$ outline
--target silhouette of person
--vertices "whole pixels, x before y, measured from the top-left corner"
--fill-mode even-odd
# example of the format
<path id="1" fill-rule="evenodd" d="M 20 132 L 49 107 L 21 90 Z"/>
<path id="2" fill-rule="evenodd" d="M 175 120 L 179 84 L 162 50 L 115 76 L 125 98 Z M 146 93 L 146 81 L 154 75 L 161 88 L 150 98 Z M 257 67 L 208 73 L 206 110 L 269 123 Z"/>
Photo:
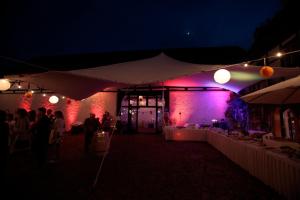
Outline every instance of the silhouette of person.
<path id="1" fill-rule="evenodd" d="M 1 173 L 1 178 L 0 176 L 1 181 L 5 180 L 5 174 L 6 169 L 7 161 L 9 150 L 8 137 L 9 139 L 9 126 L 7 122 L 6 121 L 6 112 L 2 110 L 0 110 L 0 159 L 1 165 L 0 163 L 1 169 L 0 167 Z"/>
<path id="2" fill-rule="evenodd" d="M 42 107 L 38 109 L 38 112 L 37 116 L 38 118 L 34 128 L 35 128 L 34 134 L 33 137 L 33 151 L 36 157 L 38 164 L 40 167 L 44 165 L 47 159 L 48 148 L 49 136 L 51 129 L 51 123 L 50 119 L 46 116 L 46 108 Z"/>
<path id="3" fill-rule="evenodd" d="M 84 125 L 85 142 L 84 149 L 86 153 L 89 152 L 90 144 L 91 146 L 93 136 L 95 132 L 99 129 L 100 125 L 99 121 L 96 119 L 95 114 L 91 113 L 90 112 L 90 117 L 85 120 Z"/>

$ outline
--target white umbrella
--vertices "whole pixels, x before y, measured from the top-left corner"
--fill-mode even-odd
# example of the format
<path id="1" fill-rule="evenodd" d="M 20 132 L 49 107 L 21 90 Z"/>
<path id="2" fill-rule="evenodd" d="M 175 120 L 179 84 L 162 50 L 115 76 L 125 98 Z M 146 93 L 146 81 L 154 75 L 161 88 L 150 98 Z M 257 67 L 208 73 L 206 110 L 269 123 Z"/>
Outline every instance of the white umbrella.
<path id="1" fill-rule="evenodd" d="M 273 85 L 265 88 L 246 95 L 241 97 L 243 100 L 249 103 L 264 104 L 293 104 L 300 103 L 300 76 L 296 76 L 298 77 L 292 78 L 287 80 Z"/>

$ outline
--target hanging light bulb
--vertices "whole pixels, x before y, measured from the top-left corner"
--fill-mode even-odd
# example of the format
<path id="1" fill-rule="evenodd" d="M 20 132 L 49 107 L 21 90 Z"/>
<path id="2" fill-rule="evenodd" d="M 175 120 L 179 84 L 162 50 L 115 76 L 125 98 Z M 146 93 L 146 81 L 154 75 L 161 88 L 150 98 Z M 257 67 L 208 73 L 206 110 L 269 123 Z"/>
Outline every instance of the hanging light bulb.
<path id="1" fill-rule="evenodd" d="M 1 91 L 5 91 L 9 89 L 11 86 L 11 84 L 8 79 L 0 79 L 0 89 Z"/>
<path id="2" fill-rule="evenodd" d="M 280 53 L 279 51 L 276 55 L 277 57 L 281 57 L 282 55 L 281 51 Z"/>
<path id="3" fill-rule="evenodd" d="M 49 98 L 49 102 L 52 104 L 54 104 L 58 103 L 59 99 L 57 96 L 54 95 Z"/>
<path id="4" fill-rule="evenodd" d="M 17 89 L 21 89 L 22 87 L 20 82 L 19 82 L 17 87 L 19 88 Z"/>
<path id="5" fill-rule="evenodd" d="M 229 80 L 230 82 L 231 75 L 229 71 L 225 69 L 221 69 L 217 70 L 214 74 L 214 78 L 215 82 L 219 83 L 220 84 L 224 84 L 228 82 Z"/>

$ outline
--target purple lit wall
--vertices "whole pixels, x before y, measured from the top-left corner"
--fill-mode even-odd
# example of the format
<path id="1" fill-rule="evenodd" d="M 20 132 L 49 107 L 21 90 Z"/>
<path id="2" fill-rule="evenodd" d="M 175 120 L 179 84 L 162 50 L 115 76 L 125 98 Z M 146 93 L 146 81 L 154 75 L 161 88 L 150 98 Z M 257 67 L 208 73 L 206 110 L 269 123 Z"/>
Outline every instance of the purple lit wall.
<path id="1" fill-rule="evenodd" d="M 225 118 L 224 114 L 227 108 L 227 100 L 229 99 L 230 91 L 218 91 L 196 92 L 189 92 L 181 91 L 179 92 L 170 92 L 170 116 L 172 121 L 177 125 L 183 125 L 187 123 L 210 124 L 212 119 L 221 120 L 219 119 Z"/>

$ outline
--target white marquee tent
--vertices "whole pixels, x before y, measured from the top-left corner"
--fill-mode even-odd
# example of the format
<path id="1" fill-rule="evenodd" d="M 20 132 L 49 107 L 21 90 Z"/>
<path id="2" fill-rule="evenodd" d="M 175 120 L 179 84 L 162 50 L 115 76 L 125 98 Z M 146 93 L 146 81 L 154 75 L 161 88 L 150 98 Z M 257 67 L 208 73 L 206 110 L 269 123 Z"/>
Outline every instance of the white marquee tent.
<path id="1" fill-rule="evenodd" d="M 259 71 L 260 67 L 256 66 L 248 66 L 247 68 L 241 65 L 234 65 L 230 66 L 222 65 L 209 65 L 193 64 L 179 61 L 169 57 L 162 53 L 152 58 L 116 64 L 92 68 L 68 71 L 50 71 L 43 73 L 19 76 L 12 76 L 7 78 L 21 80 L 32 83 L 42 88 L 45 88 L 77 100 L 79 100 L 90 96 L 97 92 L 114 88 L 121 88 L 145 84 L 158 84 L 163 83 L 167 86 L 177 86 L 183 84 L 182 86 L 213 87 L 221 87 L 236 92 L 263 79 L 259 75 Z M 214 72 L 220 68 L 227 68 L 231 73 L 232 78 L 228 83 L 221 85 L 214 82 L 213 77 Z M 275 72 L 272 78 L 283 77 L 292 77 L 300 74 L 300 68 L 274 68 Z"/>

